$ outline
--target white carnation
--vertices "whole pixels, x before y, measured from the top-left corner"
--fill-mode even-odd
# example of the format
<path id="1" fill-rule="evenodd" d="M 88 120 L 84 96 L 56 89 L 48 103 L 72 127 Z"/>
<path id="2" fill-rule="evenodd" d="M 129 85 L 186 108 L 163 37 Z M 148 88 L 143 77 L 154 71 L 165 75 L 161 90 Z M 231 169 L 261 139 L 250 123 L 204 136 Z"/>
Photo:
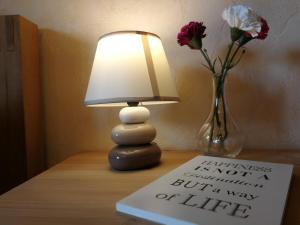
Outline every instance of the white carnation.
<path id="1" fill-rule="evenodd" d="M 239 29 L 250 33 L 253 38 L 256 37 L 261 30 L 261 24 L 259 16 L 250 8 L 242 5 L 232 5 L 234 6 L 230 6 L 224 10 L 222 14 L 222 18 L 228 23 L 230 27 Z"/>

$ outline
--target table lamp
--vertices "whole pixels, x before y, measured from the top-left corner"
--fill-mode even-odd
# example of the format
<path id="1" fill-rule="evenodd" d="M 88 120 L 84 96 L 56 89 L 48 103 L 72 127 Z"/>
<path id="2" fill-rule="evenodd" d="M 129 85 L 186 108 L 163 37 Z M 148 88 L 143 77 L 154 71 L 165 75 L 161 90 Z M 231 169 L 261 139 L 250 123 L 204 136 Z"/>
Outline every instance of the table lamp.
<path id="1" fill-rule="evenodd" d="M 160 38 L 156 35 L 152 33 L 139 31 L 119 31 L 104 35 L 99 39 L 85 99 L 85 105 L 90 106 L 124 106 L 119 113 L 119 117 L 122 123 L 113 128 L 111 137 L 117 145 L 110 151 L 108 158 L 112 168 L 119 170 L 131 170 L 144 168 L 153 166 L 159 163 L 161 154 L 161 150 L 157 144 L 152 142 L 156 135 L 156 131 L 154 127 L 147 122 L 150 115 L 149 111 L 144 105 L 179 102 L 179 98 L 171 74 L 167 59 Z"/>

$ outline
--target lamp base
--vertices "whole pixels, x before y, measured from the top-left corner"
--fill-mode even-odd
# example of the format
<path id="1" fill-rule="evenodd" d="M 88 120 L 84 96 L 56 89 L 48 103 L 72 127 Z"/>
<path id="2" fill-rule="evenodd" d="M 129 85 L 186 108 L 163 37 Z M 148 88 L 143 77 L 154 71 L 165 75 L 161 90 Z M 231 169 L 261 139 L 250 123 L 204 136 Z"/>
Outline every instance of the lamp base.
<path id="1" fill-rule="evenodd" d="M 108 157 L 111 167 L 117 170 L 123 170 L 121 171 L 132 170 L 141 169 L 150 167 L 159 164 L 161 155 L 161 151 L 159 147 L 156 143 L 153 142 L 148 144 L 143 145 L 129 146 L 120 146 L 118 145 L 113 148 L 110 152 L 108 156 Z"/>

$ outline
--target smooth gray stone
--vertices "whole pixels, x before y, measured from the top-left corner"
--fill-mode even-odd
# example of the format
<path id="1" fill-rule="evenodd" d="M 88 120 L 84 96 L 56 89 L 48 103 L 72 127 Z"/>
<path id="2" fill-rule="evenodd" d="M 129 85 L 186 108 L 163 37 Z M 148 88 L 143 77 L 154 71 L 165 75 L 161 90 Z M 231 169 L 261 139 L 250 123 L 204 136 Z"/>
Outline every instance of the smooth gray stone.
<path id="1" fill-rule="evenodd" d="M 154 139 L 156 135 L 156 131 L 154 127 L 151 125 L 146 123 L 143 123 L 139 124 L 120 124 L 113 128 L 111 137 L 114 142 L 119 145 L 137 145 L 151 143 Z"/>
<path id="2" fill-rule="evenodd" d="M 153 142 L 153 143 L 145 145 L 131 146 L 115 146 L 110 152 L 108 156 L 108 157 L 111 167 L 117 170 L 133 170 L 145 168 L 150 167 L 156 165 L 160 162 L 161 152 L 160 148 L 157 144 Z"/>

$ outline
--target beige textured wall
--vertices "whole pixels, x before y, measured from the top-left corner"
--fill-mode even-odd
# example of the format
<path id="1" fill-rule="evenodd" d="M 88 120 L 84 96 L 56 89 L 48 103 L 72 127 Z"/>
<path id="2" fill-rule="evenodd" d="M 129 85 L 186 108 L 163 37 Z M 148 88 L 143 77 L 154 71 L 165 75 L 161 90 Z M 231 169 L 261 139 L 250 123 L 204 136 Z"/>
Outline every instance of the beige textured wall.
<path id="1" fill-rule="evenodd" d="M 43 82 L 45 106 L 48 159 L 49 166 L 76 152 L 85 150 L 106 149 L 113 145 L 110 136 L 110 129 L 118 123 L 117 115 L 119 108 L 86 108 L 82 103 L 84 98 L 97 40 L 100 35 L 112 31 L 126 29 L 136 29 L 154 32 L 161 35 L 182 102 L 176 105 L 156 106 L 149 107 L 152 113 L 151 123 L 158 128 L 157 140 L 164 149 L 196 149 L 195 136 L 209 112 L 211 96 L 211 81 L 209 75 L 201 66 L 199 53 L 177 45 L 176 34 L 181 26 L 191 20 L 203 20 L 207 26 L 207 37 L 204 42 L 210 53 L 214 55 L 222 53 L 229 38 L 227 25 L 223 22 L 220 15 L 223 9 L 232 2 L 242 2 L 252 7 L 267 19 L 271 28 L 270 35 L 266 42 L 254 41 L 248 45 L 248 52 L 240 65 L 233 70 L 228 83 L 228 101 L 233 115 L 243 131 L 247 135 L 246 148 L 300 148 L 300 35 L 300 2 L 296 0 L 254 0 L 250 1 L 208 0 L 64 0 L 0 0 L 0 14 L 20 14 L 37 23 L 40 29 L 41 67 Z"/>

